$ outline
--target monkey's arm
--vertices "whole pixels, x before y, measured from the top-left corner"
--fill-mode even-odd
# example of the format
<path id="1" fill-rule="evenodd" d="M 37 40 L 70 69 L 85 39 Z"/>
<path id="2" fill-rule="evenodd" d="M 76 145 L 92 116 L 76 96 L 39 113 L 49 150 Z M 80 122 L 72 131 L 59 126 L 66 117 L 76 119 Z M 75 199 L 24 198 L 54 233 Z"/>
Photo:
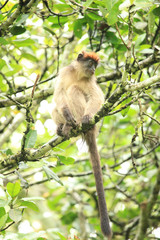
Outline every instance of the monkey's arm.
<path id="1" fill-rule="evenodd" d="M 76 122 L 69 109 L 69 106 L 65 89 L 62 86 L 61 88 L 61 84 L 59 84 L 59 85 L 56 89 L 54 94 L 54 98 L 57 108 L 56 106 L 58 113 L 59 111 L 59 114 L 63 116 L 66 121 L 67 122 L 73 124 L 71 125 L 75 125 L 76 123 Z"/>
<path id="2" fill-rule="evenodd" d="M 96 85 L 92 85 L 88 94 L 88 99 L 89 99 L 86 106 L 84 114 L 84 118 L 85 116 L 89 116 L 89 118 L 91 118 L 99 111 L 101 107 L 104 102 L 104 98 L 102 90 L 100 89 L 98 85 L 94 84 Z"/>

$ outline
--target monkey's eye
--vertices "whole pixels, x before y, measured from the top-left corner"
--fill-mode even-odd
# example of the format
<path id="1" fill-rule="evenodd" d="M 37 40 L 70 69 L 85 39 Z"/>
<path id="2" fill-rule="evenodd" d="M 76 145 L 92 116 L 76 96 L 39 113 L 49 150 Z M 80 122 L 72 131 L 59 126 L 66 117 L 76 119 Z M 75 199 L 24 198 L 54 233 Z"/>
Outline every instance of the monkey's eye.
<path id="1" fill-rule="evenodd" d="M 77 60 L 81 60 L 79 59 L 83 58 L 83 54 L 81 53 L 80 53 L 77 58 Z"/>
<path id="2" fill-rule="evenodd" d="M 93 63 L 93 61 L 91 60 L 89 60 L 88 65 L 90 67 L 92 67 Z"/>

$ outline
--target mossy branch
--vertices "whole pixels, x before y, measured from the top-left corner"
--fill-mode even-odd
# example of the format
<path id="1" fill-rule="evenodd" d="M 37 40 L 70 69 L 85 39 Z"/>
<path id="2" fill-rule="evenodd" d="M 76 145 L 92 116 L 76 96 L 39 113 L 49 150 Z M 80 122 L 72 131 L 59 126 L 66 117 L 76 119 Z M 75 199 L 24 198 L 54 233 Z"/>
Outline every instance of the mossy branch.
<path id="1" fill-rule="evenodd" d="M 85 132 L 86 132 L 93 127 L 93 125 L 97 123 L 101 119 L 109 114 L 110 111 L 113 110 L 113 106 L 124 93 L 129 92 L 133 92 L 137 90 L 141 90 L 156 83 L 160 81 L 160 76 L 154 76 L 142 82 L 134 84 L 121 85 L 116 89 L 97 114 L 95 115 L 90 124 L 84 127 L 77 127 L 76 129 L 72 129 L 68 137 L 68 139 L 79 135 Z M 20 153 L 11 157 L 11 158 L 4 160 L 6 161 L 1 161 L 0 166 L 1 170 L 4 166 L 7 166 L 11 164 L 13 165 L 17 165 L 20 161 L 33 161 L 43 156 L 49 151 L 56 146 L 66 140 L 66 138 L 62 137 L 54 137 L 54 138 L 50 140 L 50 141 L 39 148 L 35 150 L 25 150 L 25 159 L 23 159 Z"/>

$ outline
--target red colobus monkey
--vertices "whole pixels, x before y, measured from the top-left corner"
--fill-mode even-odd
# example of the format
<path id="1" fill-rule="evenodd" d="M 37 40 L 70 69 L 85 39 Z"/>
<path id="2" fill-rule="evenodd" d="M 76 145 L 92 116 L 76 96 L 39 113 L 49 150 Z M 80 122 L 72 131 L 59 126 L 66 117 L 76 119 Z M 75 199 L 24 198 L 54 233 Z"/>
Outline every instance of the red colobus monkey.
<path id="1" fill-rule="evenodd" d="M 64 67 L 60 72 L 58 77 L 58 81 L 55 90 L 54 95 L 54 99 L 56 106 L 52 113 L 52 117 L 57 126 L 57 134 L 61 136 L 67 136 L 71 129 L 73 127 L 79 124 L 88 124 L 94 115 L 99 111 L 101 107 L 104 102 L 104 98 L 103 93 L 99 87 L 96 82 L 96 78 L 94 73 L 99 61 L 99 58 L 96 53 L 92 52 L 88 53 L 84 51 L 79 54 L 76 60 L 68 66 Z M 101 228 L 104 235 L 111 239 L 111 229 L 109 224 L 109 220 L 105 198 L 100 160 L 99 154 L 97 149 L 96 140 L 95 126 L 85 134 L 85 139 L 87 143 L 89 149 L 90 157 L 95 178 L 99 209 L 101 225 Z"/>

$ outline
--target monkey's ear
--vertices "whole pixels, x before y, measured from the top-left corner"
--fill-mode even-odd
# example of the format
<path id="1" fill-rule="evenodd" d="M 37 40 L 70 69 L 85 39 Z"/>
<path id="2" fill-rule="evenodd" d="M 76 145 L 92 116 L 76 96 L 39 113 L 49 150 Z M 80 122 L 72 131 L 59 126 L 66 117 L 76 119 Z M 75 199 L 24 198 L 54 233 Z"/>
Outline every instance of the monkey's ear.
<path id="1" fill-rule="evenodd" d="M 83 58 L 83 54 L 84 56 L 83 52 L 79 54 L 77 58 L 77 62 L 78 61 Z"/>

